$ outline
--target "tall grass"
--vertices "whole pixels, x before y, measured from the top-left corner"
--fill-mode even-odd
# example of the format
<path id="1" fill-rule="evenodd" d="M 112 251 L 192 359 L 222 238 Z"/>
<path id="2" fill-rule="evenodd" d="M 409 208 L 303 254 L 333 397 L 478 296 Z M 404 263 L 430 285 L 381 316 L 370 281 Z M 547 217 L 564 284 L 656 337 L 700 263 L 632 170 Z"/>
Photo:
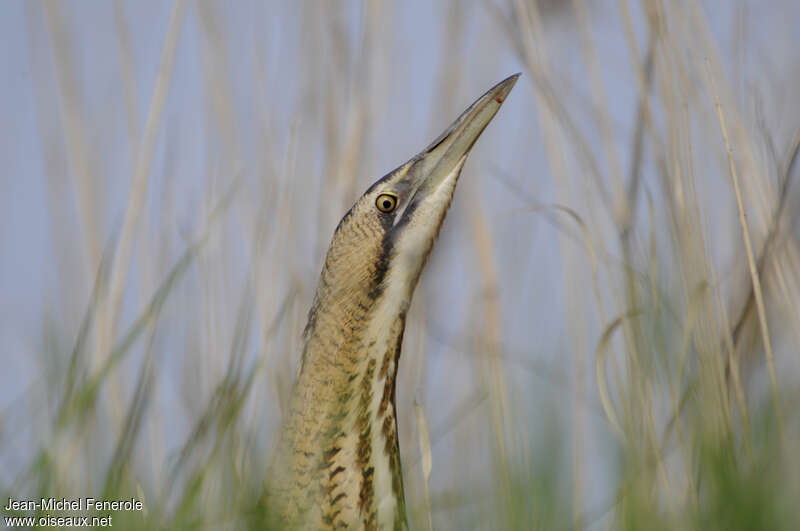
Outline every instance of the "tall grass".
<path id="1" fill-rule="evenodd" d="M 167 9 L 116 2 L 105 9 L 30 1 L 20 10 L 42 167 L 45 195 L 35 209 L 48 211 L 45 252 L 53 282 L 17 288 L 42 309 L 26 342 L 34 356 L 3 352 L 2 366 L 23 368 L 4 381 L 23 381 L 19 393 L 0 395 L 1 498 L 138 498 L 145 509 L 112 514 L 120 529 L 238 529 L 261 526 L 259 496 L 299 353 L 299 337 L 333 226 L 364 187 L 420 148 L 484 88 L 519 68 L 524 78 L 476 147 L 409 316 L 398 386 L 401 445 L 410 521 L 414 529 L 798 529 L 800 490 L 797 351 L 800 344 L 800 256 L 795 230 L 800 114 L 793 98 L 800 84 L 798 72 L 778 72 L 740 55 L 766 34 L 773 49 L 796 49 L 798 37 L 776 23 L 799 15 L 790 1 L 759 17 L 748 3 L 541 1 L 448 2 L 438 5 L 312 3 L 234 6 L 178 1 Z M 733 14 L 729 25 L 718 24 L 718 13 Z"/>

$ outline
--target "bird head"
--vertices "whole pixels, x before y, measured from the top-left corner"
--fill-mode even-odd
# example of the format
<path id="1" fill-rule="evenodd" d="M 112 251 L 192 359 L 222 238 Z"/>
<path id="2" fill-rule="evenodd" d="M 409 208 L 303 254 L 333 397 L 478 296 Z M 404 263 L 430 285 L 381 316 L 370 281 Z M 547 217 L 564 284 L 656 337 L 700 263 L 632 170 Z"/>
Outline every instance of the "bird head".
<path id="1" fill-rule="evenodd" d="M 454 194 L 455 188 L 467 156 L 478 138 L 497 112 L 518 78 L 516 73 L 489 90 L 459 116 L 442 134 L 420 153 L 370 186 L 339 223 L 328 253 L 318 296 L 328 294 L 343 302 L 350 294 L 365 293 L 372 302 L 387 290 L 393 290 L 393 300 L 401 301 L 405 306 L 409 303 L 420 274 L 434 243 Z"/>

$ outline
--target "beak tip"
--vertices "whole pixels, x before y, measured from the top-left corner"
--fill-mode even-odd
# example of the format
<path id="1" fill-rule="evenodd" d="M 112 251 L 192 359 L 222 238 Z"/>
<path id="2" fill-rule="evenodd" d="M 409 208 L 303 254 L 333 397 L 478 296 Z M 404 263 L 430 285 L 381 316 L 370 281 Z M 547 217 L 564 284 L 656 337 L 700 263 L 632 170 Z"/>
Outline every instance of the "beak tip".
<path id="1" fill-rule="evenodd" d="M 508 77 L 496 85 L 490 92 L 494 92 L 494 101 L 498 104 L 502 104 L 516 83 L 521 74 L 522 73 L 517 73 Z"/>
<path id="2" fill-rule="evenodd" d="M 433 157 L 438 161 L 433 165 L 439 165 L 439 158 L 447 158 L 451 167 L 469 152 L 477 139 L 505 101 L 521 74 L 515 73 L 493 86 L 459 116 L 454 123 L 422 152 L 420 156 Z M 433 156 L 435 151 L 441 154 Z"/>

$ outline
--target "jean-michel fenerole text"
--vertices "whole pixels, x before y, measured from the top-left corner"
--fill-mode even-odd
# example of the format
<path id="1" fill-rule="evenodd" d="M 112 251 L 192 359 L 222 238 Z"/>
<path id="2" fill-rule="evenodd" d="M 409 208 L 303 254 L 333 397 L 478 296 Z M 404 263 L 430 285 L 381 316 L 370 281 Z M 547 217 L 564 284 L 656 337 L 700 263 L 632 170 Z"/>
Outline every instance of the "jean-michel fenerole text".
<path id="1" fill-rule="evenodd" d="M 143 507 L 142 502 L 133 498 L 122 500 L 105 500 L 88 497 L 70 499 L 64 498 L 54 498 L 42 498 L 38 500 L 16 500 L 10 497 L 7 503 L 4 507 L 4 511 L 125 511 L 141 511 Z"/>

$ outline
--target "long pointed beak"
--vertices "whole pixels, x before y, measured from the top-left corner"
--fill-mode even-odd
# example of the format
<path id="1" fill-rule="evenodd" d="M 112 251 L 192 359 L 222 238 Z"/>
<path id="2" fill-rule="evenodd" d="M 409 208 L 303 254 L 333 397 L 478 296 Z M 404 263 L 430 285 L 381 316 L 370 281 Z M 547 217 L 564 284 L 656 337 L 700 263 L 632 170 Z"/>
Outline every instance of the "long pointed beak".
<path id="1" fill-rule="evenodd" d="M 421 174 L 425 176 L 425 188 L 434 188 L 457 167 L 470 151 L 477 139 L 495 115 L 515 84 L 521 74 L 517 73 L 505 79 L 490 89 L 461 114 L 451 125 L 418 156 L 418 162 L 423 165 Z"/>
<path id="2" fill-rule="evenodd" d="M 401 202 L 401 206 L 392 219 L 392 226 L 388 229 L 382 242 L 386 260 L 399 265 L 395 267 L 389 266 L 397 276 L 392 284 L 404 288 L 409 299 L 449 208 L 462 169 L 467 156 L 477 139 L 493 118 L 515 84 L 520 74 L 515 74 L 492 87 L 460 115 L 444 133 L 422 152 L 377 182 L 368 192 L 370 201 L 384 192 L 393 193 Z"/>

